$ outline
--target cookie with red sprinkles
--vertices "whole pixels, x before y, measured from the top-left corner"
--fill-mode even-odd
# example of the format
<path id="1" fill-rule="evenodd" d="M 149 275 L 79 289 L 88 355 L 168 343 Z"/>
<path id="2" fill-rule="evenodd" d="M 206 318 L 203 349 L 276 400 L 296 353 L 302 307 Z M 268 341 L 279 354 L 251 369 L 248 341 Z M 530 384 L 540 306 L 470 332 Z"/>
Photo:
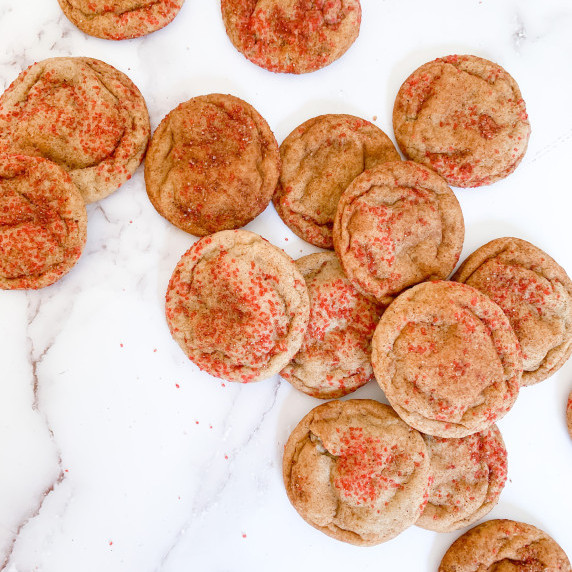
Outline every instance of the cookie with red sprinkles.
<path id="1" fill-rule="evenodd" d="M 143 159 L 150 133 L 149 118 L 145 102 L 140 92 L 127 76 L 110 65 L 98 60 L 82 57 L 64 57 L 44 60 L 33 65 L 19 75 L 0 99 L 0 152 L 45 157 L 67 170 L 87 203 L 102 199 L 116 190 L 131 177 Z"/>
<path id="2" fill-rule="evenodd" d="M 157 211 L 174 225 L 193 235 L 202 236 L 219 231 L 242 227 L 261 213 L 270 203 L 280 172 L 280 159 L 278 143 L 264 118 L 248 103 L 232 95 L 211 94 L 194 98 L 181 104 L 165 117 L 153 135 L 145 163 L 145 178 L 148 196 Z"/>
<path id="3" fill-rule="evenodd" d="M 518 397 L 522 372 L 522 361 L 519 343 L 506 316 L 500 307 L 477 289 L 455 282 L 424 282 L 406 291 L 396 298 L 383 314 L 374 334 L 372 345 L 372 360 L 375 377 L 395 411 L 411 426 L 427 434 L 446 438 L 461 437 L 485 430 L 508 412 Z"/>
<path id="4" fill-rule="evenodd" d="M 162 28 L 173 20 L 183 5 L 184 0 L 58 0 L 61 8 L 68 19 L 81 30 L 89 35 L 104 39 L 119 40 L 134 38 L 149 34 Z"/>
<path id="5" fill-rule="evenodd" d="M 222 0 L 221 5 L 223 19 L 227 34 L 235 48 L 255 64 L 272 72 L 301 74 L 314 71 L 324 67 L 341 57 L 355 41 L 359 33 L 361 18 L 361 6 L 359 0 L 268 0 L 262 2 L 255 0 Z"/>
<path id="6" fill-rule="evenodd" d="M 500 432 L 495 424 L 487 430 L 460 438 L 443 438 L 424 435 L 429 451 L 433 481 L 429 494 L 429 500 L 416 525 L 426 529 L 441 532 L 450 532 L 472 524 L 490 512 L 497 503 L 507 478 L 507 452 Z"/>
<path id="7" fill-rule="evenodd" d="M 36 289 L 51 285 L 72 269 L 79 258 L 86 242 L 87 217 L 85 204 L 79 191 L 67 172 L 57 165 L 45 159 L 18 155 L 0 155 L 0 289 Z"/>
<path id="8" fill-rule="evenodd" d="M 446 278 L 452 271 L 461 253 L 464 237 L 464 221 L 459 202 L 444 180 L 430 169 L 409 161 L 384 163 L 359 175 L 348 187 L 340 198 L 334 222 L 333 237 L 335 250 L 348 277 L 359 291 L 384 303 L 389 303 L 393 297 L 406 288 L 423 281 Z"/>
<path id="9" fill-rule="evenodd" d="M 454 275 L 453 280 L 471 285 L 484 293 L 500 306 L 508 317 L 520 343 L 523 357 L 522 385 L 532 385 L 549 377 L 563 365 L 572 353 L 572 282 L 563 268 L 546 253 L 527 241 L 512 237 L 505 237 L 493 240 L 479 248 L 468 257 Z"/>
<path id="10" fill-rule="evenodd" d="M 440 564 L 438 572 L 479 572 L 483 570 L 535 572 L 547 571 L 554 572 L 568 572 L 572 570 L 569 559 L 561 547 L 545 532 L 529 524 L 505 519 L 498 519 L 485 522 L 471 529 L 456 540 L 446 552 Z"/>
<path id="11" fill-rule="evenodd" d="M 214 376 L 230 381 L 251 382 L 267 378 L 279 372 L 300 348 L 308 322 L 309 312 L 309 299 L 304 279 L 289 256 L 258 235 L 244 230 L 220 232 L 203 238 L 197 242 L 182 256 L 170 280 L 166 296 L 166 317 L 172 335 L 185 353 L 198 367 Z"/>
<path id="12" fill-rule="evenodd" d="M 273 198 L 275 208 L 286 225 L 296 234 L 311 244 L 324 248 L 333 249 L 332 231 L 334 218 L 340 196 L 354 178 L 366 170 L 386 161 L 399 161 L 400 157 L 389 137 L 380 129 L 368 121 L 351 115 L 329 114 L 310 119 L 295 129 L 283 142 L 280 147 L 282 166 L 281 176 Z"/>
<path id="13" fill-rule="evenodd" d="M 471 55 L 450 55 L 422 65 L 409 76 L 398 92 L 394 106 L 393 123 L 396 140 L 406 157 L 430 167 L 439 173 L 451 185 L 459 187 L 476 187 L 490 184 L 511 174 L 521 161 L 526 151 L 530 134 L 530 126 L 524 101 L 517 83 L 501 66 L 488 60 Z"/>
<path id="14" fill-rule="evenodd" d="M 283 461 L 283 477 L 289 500 L 305 521 L 328 536 L 354 545 L 369 546 L 390 540 L 415 522 L 425 506 L 431 481 L 429 457 L 422 435 L 402 421 L 389 406 L 370 400 L 350 400 L 346 401 L 331 401 L 315 408 L 302 419 L 291 434 L 285 446 Z"/>
<path id="15" fill-rule="evenodd" d="M 358 293 L 344 274 L 334 252 L 322 252 L 303 257 L 295 262 L 307 284 L 310 300 L 310 319 L 301 349 L 279 374 L 298 389 L 314 397 L 325 399 L 340 397 L 354 391 L 374 378 L 371 363 L 371 339 L 383 310 L 382 306 Z"/>

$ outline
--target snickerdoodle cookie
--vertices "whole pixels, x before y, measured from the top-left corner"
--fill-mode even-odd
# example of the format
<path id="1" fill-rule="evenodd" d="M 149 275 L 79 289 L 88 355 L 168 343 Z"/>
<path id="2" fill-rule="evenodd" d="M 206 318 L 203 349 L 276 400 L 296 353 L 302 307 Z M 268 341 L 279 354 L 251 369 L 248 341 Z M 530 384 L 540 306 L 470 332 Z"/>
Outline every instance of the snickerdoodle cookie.
<path id="1" fill-rule="evenodd" d="M 452 186 L 473 187 L 489 184 L 512 173 L 524 156 L 530 135 L 530 126 L 521 92 L 515 80 L 498 64 L 472 55 L 451 55 L 425 64 L 412 73 L 400 88 L 394 105 L 393 122 L 397 143 L 407 157 L 435 169 Z"/>
<path id="2" fill-rule="evenodd" d="M 400 157 L 393 144 L 383 131 L 368 121 L 351 115 L 329 114 L 310 119 L 295 129 L 281 144 L 282 171 L 273 201 L 279 215 L 292 231 L 305 240 L 322 248 L 333 248 L 332 230 L 334 218 L 340 196 L 354 178 L 365 170 L 387 161 L 399 161 Z"/>
<path id="3" fill-rule="evenodd" d="M 361 20 L 361 6 L 359 0 L 338 0 L 334 2 L 321 0 L 222 0 L 221 5 L 223 21 L 228 35 L 233 45 L 253 63 L 270 71 L 299 74 L 315 71 L 328 65 L 343 55 L 349 48 L 358 36 Z"/>
<path id="4" fill-rule="evenodd" d="M 496 239 L 482 246 L 469 256 L 454 275 L 453 280 L 465 283 L 482 291 L 501 307 L 509 319 L 520 343 L 523 356 L 523 385 L 531 385 L 544 380 L 560 368 L 572 353 L 572 282 L 562 267 L 543 251 L 525 240 L 510 237 Z"/>
<path id="5" fill-rule="evenodd" d="M 163 28 L 173 20 L 183 5 L 184 0 L 58 0 L 62 10 L 69 20 L 80 29 L 87 34 L 104 39 L 119 40 L 139 37 Z"/>
<path id="6" fill-rule="evenodd" d="M 81 57 L 63 57 L 44 60 L 33 65 L 20 74 L 0 99 L 0 152 L 44 157 L 58 164 L 68 172 L 87 203 L 102 199 L 120 187 L 134 172 L 142 161 L 147 145 L 150 131 L 148 114 L 144 99 L 137 88 L 126 75 L 102 61 Z"/>
<path id="7" fill-rule="evenodd" d="M 193 98 L 181 104 L 165 117 L 153 135 L 145 163 L 145 179 L 149 198 L 159 213 L 176 226 L 196 236 L 203 236 L 214 232 L 242 227 L 262 212 L 270 202 L 280 174 L 280 160 L 278 144 L 266 121 L 250 104 L 232 95 L 211 94 Z"/>
<path id="8" fill-rule="evenodd" d="M 452 271 L 460 255 L 464 238 L 464 220 L 458 200 L 442 178 L 428 168 L 409 161 L 384 163 L 359 175 L 346 189 L 339 200 L 333 231 L 334 246 L 347 276 L 359 291 L 385 303 L 406 288 L 423 281 L 446 278 Z"/>
<path id="9" fill-rule="evenodd" d="M 426 446 L 421 435 L 402 421 L 389 406 L 370 400 L 349 400 L 345 401 L 331 401 L 315 408 L 302 419 L 290 436 L 285 446 L 283 462 L 283 477 L 288 496 L 294 507 L 306 522 L 329 536 L 348 543 L 365 546 L 373 545 L 390 540 L 415 522 L 426 504 L 430 479 L 430 464 Z"/>
<path id="10" fill-rule="evenodd" d="M 242 230 L 220 232 L 199 240 L 182 256 L 171 277 L 166 296 L 166 316 L 171 333 L 188 357 L 202 369 L 213 375 L 231 381 L 248 382 L 261 380 L 277 373 L 288 363 L 299 349 L 308 323 L 309 303 L 306 285 L 294 262 L 285 253 L 256 234 Z"/>
<path id="11" fill-rule="evenodd" d="M 407 423 L 426 434 L 443 437 L 461 437 L 484 430 L 489 427 L 509 411 L 518 396 L 522 371 L 520 346 L 507 318 L 499 306 L 478 290 L 463 284 L 442 281 L 422 283 L 404 292 L 386 309 L 376 329 L 373 340 L 372 359 L 375 377 L 395 410 Z"/>
<path id="12" fill-rule="evenodd" d="M 500 432 L 495 424 L 487 430 L 460 438 L 443 438 L 424 435 L 431 461 L 431 471 L 434 479 L 430 490 L 428 502 L 416 525 L 436 532 L 450 532 L 472 524 L 490 512 L 497 503 L 507 478 L 507 452 Z"/>
<path id="13" fill-rule="evenodd" d="M 444 556 L 437 572 L 479 572 L 484 570 L 498 572 L 571 572 L 570 562 L 563 550 L 548 534 L 533 526 L 525 523 L 502 519 L 487 521 L 473 528 L 460 537 L 453 543 Z"/>
<path id="14" fill-rule="evenodd" d="M 279 374 L 298 389 L 312 396 L 324 399 L 339 397 L 350 393 L 374 378 L 371 363 L 371 339 L 383 310 L 382 306 L 359 294 L 346 277 L 335 254 L 330 252 L 312 254 L 301 258 L 295 262 L 307 284 L 310 300 L 310 319 L 301 349 Z"/>
<path id="15" fill-rule="evenodd" d="M 81 254 L 86 241 L 87 223 L 86 207 L 82 197 L 67 172 L 53 162 L 41 158 L 16 155 L 0 155 L 0 289 L 42 288 L 56 282 L 74 266 Z"/>

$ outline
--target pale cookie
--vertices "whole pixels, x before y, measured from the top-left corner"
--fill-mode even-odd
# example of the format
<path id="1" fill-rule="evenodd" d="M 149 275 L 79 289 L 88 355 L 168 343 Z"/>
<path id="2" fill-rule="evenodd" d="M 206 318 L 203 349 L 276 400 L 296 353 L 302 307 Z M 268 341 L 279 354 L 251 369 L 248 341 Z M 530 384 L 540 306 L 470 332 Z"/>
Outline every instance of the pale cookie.
<path id="1" fill-rule="evenodd" d="M 80 257 L 86 241 L 87 223 L 86 207 L 79 191 L 65 171 L 52 162 L 39 158 L 15 155 L 0 155 L 0 289 L 40 288 L 53 284 L 71 269 Z"/>
<path id="2" fill-rule="evenodd" d="M 0 152 L 44 157 L 58 164 L 68 172 L 87 203 L 104 198 L 117 189 L 130 178 L 142 161 L 147 146 L 150 129 L 147 108 L 140 92 L 127 76 L 106 63 L 94 59 L 79 57 L 63 57 L 45 60 L 33 65 L 20 74 L 0 99 Z"/>
<path id="3" fill-rule="evenodd" d="M 393 124 L 397 143 L 407 158 L 424 164 L 434 169 L 453 186 L 474 187 L 489 184 L 512 173 L 524 156 L 530 135 L 530 126 L 521 93 L 515 80 L 499 65 L 473 55 L 451 55 L 425 64 L 412 73 L 400 88 L 394 105 Z"/>
<path id="4" fill-rule="evenodd" d="M 235 48 L 255 64 L 270 71 L 299 74 L 315 71 L 328 65 L 343 55 L 349 48 L 358 36 L 361 20 L 361 6 L 359 0 L 338 0 L 334 2 L 326 0 L 222 0 L 221 5 L 223 19 L 227 34 Z"/>
<path id="5" fill-rule="evenodd" d="M 510 520 L 499 519 L 485 522 L 473 528 L 460 537 L 453 543 L 444 556 L 439 567 L 438 572 L 571 572 L 570 562 L 563 550 L 548 534 L 531 525 Z"/>
<path id="6" fill-rule="evenodd" d="M 189 358 L 199 367 L 212 375 L 231 381 L 248 382 L 261 380 L 277 373 L 290 361 L 301 345 L 309 318 L 309 301 L 305 282 L 292 260 L 281 250 L 254 233 L 240 230 L 236 231 L 223 231 L 199 240 L 182 256 L 171 277 L 166 296 L 166 315 L 171 334 Z"/>
<path id="7" fill-rule="evenodd" d="M 464 437 L 448 439 L 424 435 L 431 461 L 431 471 L 434 479 L 429 494 L 429 500 L 416 525 L 426 529 L 441 532 L 450 532 L 472 524 L 490 512 L 497 503 L 507 478 L 507 452 L 501 435 L 497 427 L 494 425 L 487 430 Z"/>
<path id="8" fill-rule="evenodd" d="M 363 173 L 352 182 L 340 198 L 333 228 L 334 246 L 346 274 L 357 289 L 383 303 L 389 303 L 393 297 L 406 288 L 423 281 L 446 278 L 452 271 L 461 253 L 464 237 L 464 220 L 458 200 L 442 178 L 429 169 L 414 162 L 399 162 L 385 163 Z"/>
<path id="9" fill-rule="evenodd" d="M 453 282 L 427 282 L 416 286 L 401 294 L 385 311 L 376 329 L 373 340 L 372 360 L 375 377 L 395 410 L 410 425 L 426 434 L 443 437 L 461 437 L 485 430 L 508 412 L 518 396 L 522 371 L 522 362 L 519 344 L 507 318 L 498 305 L 473 287 Z"/>
<path id="10" fill-rule="evenodd" d="M 572 282 L 564 270 L 546 253 L 528 242 L 517 238 L 507 237 L 493 240 L 479 248 L 465 260 L 453 277 L 456 281 L 465 283 L 482 291 L 501 307 L 507 316 L 519 340 L 523 356 L 523 368 L 522 385 L 531 385 L 546 379 L 561 367 L 572 353 Z"/>
<path id="11" fill-rule="evenodd" d="M 281 144 L 282 173 L 273 200 L 277 212 L 288 227 L 296 234 L 308 242 L 323 248 L 333 249 L 332 227 L 340 196 L 354 178 L 366 170 L 386 161 L 399 161 L 400 157 L 393 144 L 384 132 L 370 122 L 351 115 L 339 115 L 329 114 L 310 119 L 295 129 Z"/>
<path id="12" fill-rule="evenodd" d="M 165 117 L 153 135 L 145 163 L 145 178 L 148 196 L 157 211 L 174 225 L 193 235 L 202 236 L 218 231 L 242 227 L 256 217 L 268 206 L 277 183 L 280 171 L 280 160 L 278 144 L 266 121 L 251 105 L 232 95 L 212 94 L 194 98 L 181 104 Z"/>
<path id="13" fill-rule="evenodd" d="M 283 462 L 283 478 L 290 502 L 306 522 L 329 536 L 351 544 L 369 546 L 390 540 L 415 522 L 425 506 L 431 479 L 429 457 L 422 436 L 403 422 L 389 406 L 370 400 L 330 401 L 315 408 L 302 419 L 290 436 L 285 446 Z"/>
<path id="14" fill-rule="evenodd" d="M 85 33 L 103 39 L 119 40 L 139 37 L 151 33 L 164 27 L 174 19 L 183 5 L 184 0 L 58 0 L 62 10 L 69 20 Z"/>
<path id="15" fill-rule="evenodd" d="M 310 297 L 310 319 L 301 349 L 279 374 L 298 389 L 314 397 L 325 399 L 340 397 L 354 391 L 374 378 L 371 363 L 371 339 L 384 307 L 359 294 L 346 277 L 335 254 L 331 251 L 308 255 L 296 261 L 296 265 L 305 279 Z"/>

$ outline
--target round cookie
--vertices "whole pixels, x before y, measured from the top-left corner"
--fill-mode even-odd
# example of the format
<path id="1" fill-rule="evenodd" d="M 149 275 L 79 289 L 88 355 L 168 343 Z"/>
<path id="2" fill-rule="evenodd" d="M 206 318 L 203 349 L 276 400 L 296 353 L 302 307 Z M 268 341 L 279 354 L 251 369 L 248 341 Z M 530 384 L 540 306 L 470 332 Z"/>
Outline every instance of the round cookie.
<path id="1" fill-rule="evenodd" d="M 335 250 L 349 279 L 359 291 L 384 303 L 389 303 L 392 297 L 408 287 L 423 281 L 446 278 L 452 271 L 461 253 L 464 236 L 464 220 L 458 200 L 443 179 L 427 168 L 409 161 L 385 163 L 363 173 L 352 182 L 341 196 L 334 223 L 333 236 Z"/>
<path id="2" fill-rule="evenodd" d="M 0 155 L 0 289 L 42 288 L 56 282 L 74 266 L 81 254 L 86 241 L 87 219 L 85 204 L 79 191 L 65 171 L 54 163 L 41 158 L 13 155 Z"/>
<path id="3" fill-rule="evenodd" d="M 323 0 L 222 0 L 221 5 L 223 19 L 227 34 L 235 48 L 255 64 L 272 72 L 292 73 L 299 74 L 315 71 L 328 65 L 343 55 L 349 48 L 358 36 L 361 20 L 361 6 L 359 0 L 338 0 L 334 2 L 327 2 Z"/>
<path id="4" fill-rule="evenodd" d="M 426 529 L 438 532 L 450 532 L 472 524 L 490 512 L 497 503 L 507 478 L 507 452 L 500 432 L 495 424 L 487 430 L 460 438 L 448 439 L 424 435 L 431 461 L 431 471 L 434 479 L 429 494 L 429 500 L 416 525 Z"/>
<path id="5" fill-rule="evenodd" d="M 81 30 L 89 35 L 104 39 L 119 40 L 139 37 L 151 33 L 164 27 L 174 19 L 183 5 L 184 0 L 58 0 L 61 8 L 68 19 Z"/>
<path id="6" fill-rule="evenodd" d="M 238 231 L 223 231 L 199 240 L 182 256 L 170 280 L 166 296 L 166 317 L 172 335 L 188 357 L 201 369 L 215 376 L 231 381 L 248 382 L 261 380 L 277 373 L 289 362 L 301 346 L 309 315 L 309 301 L 305 282 L 292 260 L 281 250 L 254 233 L 238 229 Z"/>
<path id="7" fill-rule="evenodd" d="M 283 462 L 283 478 L 290 502 L 306 522 L 329 536 L 351 544 L 369 546 L 390 540 L 415 522 L 425 506 L 431 477 L 429 459 L 426 446 L 421 435 L 403 422 L 389 406 L 370 400 L 349 400 L 345 401 L 331 401 L 315 408 L 302 419 L 290 436 L 285 446 Z"/>
<path id="8" fill-rule="evenodd" d="M 483 570 L 499 572 L 508 572 L 521 570 L 525 572 L 547 571 L 554 572 L 571 572 L 570 562 L 561 547 L 546 533 L 531 525 L 511 520 L 499 519 L 487 521 L 473 528 L 457 539 L 450 547 L 441 561 L 438 572 L 479 572 Z"/>
<path id="9" fill-rule="evenodd" d="M 572 437 L 572 391 L 571 391 L 568 397 L 566 413 L 567 415 L 567 423 L 568 431 L 571 437 Z"/>
<path id="10" fill-rule="evenodd" d="M 424 64 L 410 75 L 398 91 L 393 112 L 393 123 L 396 140 L 406 157 L 431 167 L 452 185 L 460 187 L 475 187 L 489 184 L 512 173 L 524 156 L 530 135 L 530 126 L 521 93 L 515 80 L 499 65 L 473 55 L 452 55 Z"/>
<path id="11" fill-rule="evenodd" d="M 279 374 L 300 391 L 321 399 L 336 398 L 350 393 L 374 378 L 371 363 L 371 339 L 384 308 L 358 293 L 344 274 L 336 255 L 332 252 L 322 252 L 303 257 L 295 262 L 307 284 L 310 301 L 310 318 L 301 349 Z"/>
<path id="12" fill-rule="evenodd" d="M 278 144 L 266 121 L 251 105 L 232 95 L 212 94 L 194 98 L 181 104 L 165 117 L 153 135 L 145 163 L 145 179 L 148 196 L 157 211 L 174 225 L 193 235 L 203 236 L 214 232 L 242 227 L 256 217 L 268 206 L 277 183 L 280 171 L 280 160 Z"/>
<path id="13" fill-rule="evenodd" d="M 130 178 L 142 161 L 147 146 L 150 129 L 147 108 L 140 92 L 127 76 L 104 62 L 84 57 L 64 57 L 44 60 L 33 65 L 20 74 L 0 99 L 0 152 L 45 157 L 66 169 L 87 203 L 93 202 L 108 196 Z"/>
<path id="14" fill-rule="evenodd" d="M 463 284 L 442 281 L 422 283 L 404 292 L 386 309 L 375 331 L 372 346 L 372 360 L 375 377 L 395 410 L 409 425 L 427 434 L 446 438 L 461 437 L 485 430 L 509 411 L 518 396 L 522 371 L 522 362 L 519 344 L 507 318 L 496 304 L 478 290 Z"/>
<path id="15" fill-rule="evenodd" d="M 511 236 L 494 240 L 479 248 L 465 260 L 453 277 L 456 281 L 465 283 L 478 289 L 488 296 L 501 307 L 509 319 L 521 346 L 523 357 L 523 368 L 522 385 L 531 385 L 546 379 L 561 367 L 572 353 L 572 282 L 564 270 L 548 254 L 526 241 Z"/>
<path id="16" fill-rule="evenodd" d="M 400 157 L 389 137 L 372 123 L 354 116 L 329 114 L 310 119 L 295 129 L 283 142 L 280 147 L 282 170 L 273 200 L 277 212 L 288 227 L 301 238 L 319 247 L 333 249 L 332 231 L 334 218 L 340 196 L 354 178 L 366 170 L 386 161 L 399 161 Z"/>

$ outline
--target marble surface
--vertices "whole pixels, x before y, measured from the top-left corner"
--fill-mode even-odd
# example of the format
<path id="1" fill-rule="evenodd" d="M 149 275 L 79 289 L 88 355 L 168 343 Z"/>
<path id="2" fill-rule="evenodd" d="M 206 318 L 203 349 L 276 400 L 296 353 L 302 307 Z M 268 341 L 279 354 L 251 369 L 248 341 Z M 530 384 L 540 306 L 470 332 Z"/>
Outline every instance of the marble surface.
<path id="1" fill-rule="evenodd" d="M 0 569 L 10 572 L 87 572 L 278 571 L 294 569 L 435 571 L 443 553 L 459 533 L 438 534 L 412 527 L 392 541 L 369 549 L 340 544 L 309 527 L 288 503 L 281 479 L 281 452 L 291 429 L 318 401 L 297 392 L 277 377 L 250 386 L 225 383 L 198 371 L 170 337 L 163 314 L 164 292 L 175 264 L 195 239 L 163 221 L 147 200 L 141 168 L 116 194 L 88 207 L 88 242 L 75 269 L 57 284 L 40 291 L 0 292 Z M 526 238 L 545 250 L 572 274 L 572 191 L 569 173 L 572 157 L 572 33 L 571 0 L 408 0 L 364 0 L 361 35 L 345 57 L 324 70 L 301 77 L 271 74 L 251 64 L 230 46 L 221 21 L 219 0 L 187 0 L 175 22 L 147 38 L 117 43 L 85 36 L 63 16 L 56 0 L 0 0 L 0 89 L 4 89 L 28 64 L 51 56 L 84 55 L 102 59 L 130 75 L 145 96 L 154 128 L 169 110 L 192 96 L 214 92 L 232 93 L 252 103 L 269 122 L 280 142 L 299 123 L 320 113 L 345 112 L 373 120 L 391 136 L 391 110 L 398 87 L 412 70 L 430 59 L 452 53 L 471 53 L 499 62 L 517 79 L 526 101 L 533 131 L 527 155 L 515 173 L 505 180 L 478 190 L 456 190 L 467 223 L 463 257 L 491 238 L 510 235 Z M 498 505 L 489 516 L 523 520 L 547 530 L 572 556 L 571 511 L 572 442 L 565 429 L 565 400 L 572 387 L 571 360 L 551 380 L 523 390 L 514 408 L 499 424 L 509 450 L 509 480 Z M 295 258 L 315 250 L 294 236 L 282 223 L 271 206 L 247 228 L 260 233 Z M 385 400 L 381 390 L 372 383 L 353 395 Z"/>

